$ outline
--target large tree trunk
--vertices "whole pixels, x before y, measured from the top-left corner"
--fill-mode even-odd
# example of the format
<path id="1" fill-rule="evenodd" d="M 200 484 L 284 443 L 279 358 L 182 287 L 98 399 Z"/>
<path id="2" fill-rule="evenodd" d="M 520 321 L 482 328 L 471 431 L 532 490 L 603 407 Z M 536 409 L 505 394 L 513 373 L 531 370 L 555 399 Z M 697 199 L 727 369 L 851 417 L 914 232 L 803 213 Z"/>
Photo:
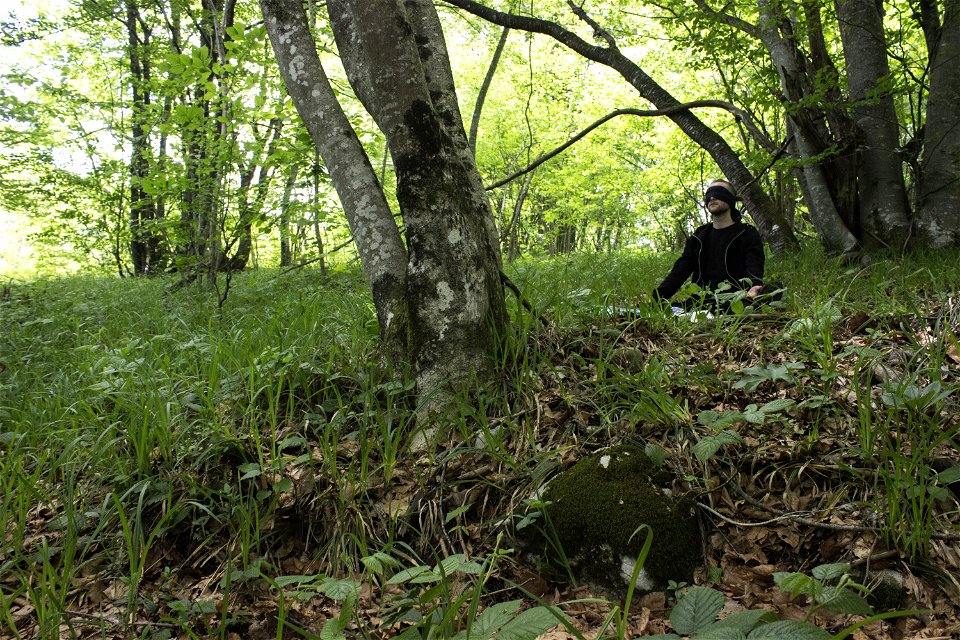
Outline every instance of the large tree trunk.
<path id="1" fill-rule="evenodd" d="M 430 1 L 368 1 L 333 0 L 327 3 L 330 18 L 351 85 L 386 136 L 396 168 L 399 200 L 408 242 L 404 246 L 376 175 L 324 75 L 300 0 L 261 0 L 266 24 L 287 88 L 325 163 L 345 209 L 374 298 L 384 340 L 393 343 L 393 355 L 406 356 L 414 366 L 420 398 L 431 407 L 443 402 L 448 388 L 488 369 L 495 338 L 506 322 L 498 247 L 492 240 L 492 216 L 460 119 L 438 18 Z M 400 331 L 410 335 L 409 349 L 401 349 Z"/>
<path id="2" fill-rule="evenodd" d="M 888 82 L 890 73 L 884 41 L 882 17 L 876 0 L 835 0 L 847 72 L 849 96 L 860 139 L 858 177 L 858 191 L 860 198 L 860 220 L 863 232 L 862 242 L 866 248 L 881 246 L 903 249 L 908 238 L 910 226 L 906 191 L 899 151 L 899 129 L 892 94 L 881 89 L 881 83 Z"/>
<path id="3" fill-rule="evenodd" d="M 506 321 L 499 255 L 490 206 L 464 132 L 438 17 L 430 0 L 329 0 L 328 7 L 335 36 L 351 83 L 387 139 L 397 172 L 397 194 L 406 231 L 408 252 L 407 289 L 418 390 L 443 397 L 442 389 L 490 368 L 489 356 Z"/>
<path id="4" fill-rule="evenodd" d="M 920 200 L 915 224 L 918 245 L 933 248 L 960 246 L 960 134 L 960 111 L 957 106 L 960 102 L 960 0 L 947 0 L 944 7 L 943 22 L 931 72 L 920 180 Z"/>

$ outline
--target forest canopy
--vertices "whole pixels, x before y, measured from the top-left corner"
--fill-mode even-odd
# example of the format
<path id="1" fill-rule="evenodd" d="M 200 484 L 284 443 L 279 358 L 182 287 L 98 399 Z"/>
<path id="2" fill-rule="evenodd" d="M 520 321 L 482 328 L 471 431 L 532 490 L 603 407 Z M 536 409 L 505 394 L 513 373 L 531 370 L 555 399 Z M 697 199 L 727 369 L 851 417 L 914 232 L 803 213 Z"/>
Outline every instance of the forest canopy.
<path id="1" fill-rule="evenodd" d="M 814 236 L 830 251 L 849 252 L 958 245 L 958 143 L 948 133 L 957 120 L 956 3 L 864 2 L 659 2 L 474 2 L 436 2 L 453 71 L 459 107 L 485 185 L 502 182 L 615 110 L 665 113 L 659 116 L 622 115 L 611 118 L 562 152 L 488 192 L 505 258 L 579 251 L 613 251 L 629 248 L 674 250 L 702 217 L 698 204 L 705 181 L 724 174 L 741 190 L 748 211 L 774 251 L 789 250 L 799 238 Z M 28 228 L 34 262 L 45 270 L 70 265 L 128 274 L 238 269 L 253 265 L 349 259 L 351 234 L 328 170 L 287 94 L 258 3 L 244 0 L 150 2 L 146 0 L 57 2 L 16 5 L 3 18 L 2 172 L 0 207 L 18 232 Z M 304 6 L 324 69 L 384 189 L 388 205 L 398 213 L 394 164 L 383 134 L 348 84 L 325 7 L 311 1 Z M 692 101 L 713 101 L 712 106 L 677 108 Z"/>

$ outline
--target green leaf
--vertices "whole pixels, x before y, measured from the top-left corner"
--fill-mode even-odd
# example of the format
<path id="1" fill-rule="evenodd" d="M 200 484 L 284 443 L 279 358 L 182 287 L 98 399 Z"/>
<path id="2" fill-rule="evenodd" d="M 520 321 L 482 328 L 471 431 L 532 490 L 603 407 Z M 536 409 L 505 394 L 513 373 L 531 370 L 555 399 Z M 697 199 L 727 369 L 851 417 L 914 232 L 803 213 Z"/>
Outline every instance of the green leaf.
<path id="1" fill-rule="evenodd" d="M 742 438 L 736 432 L 729 430 L 725 430 L 717 434 L 704 437 L 694 445 L 693 450 L 694 454 L 701 462 L 705 462 L 711 458 L 722 446 L 729 444 L 738 444 L 742 442 Z"/>
<path id="2" fill-rule="evenodd" d="M 829 564 L 825 564 L 814 567 L 811 572 L 814 577 L 824 582 L 835 580 L 841 577 L 845 574 L 849 572 L 851 566 L 847 563 L 833 563 Z"/>
<path id="3" fill-rule="evenodd" d="M 772 621 L 777 619 L 773 612 L 759 609 L 753 610 L 741 611 L 733 613 L 720 620 L 709 625 L 697 634 L 697 639 L 700 640 L 705 637 L 703 634 L 709 633 L 714 635 L 711 637 L 719 637 L 713 632 L 725 632 L 727 633 L 738 632 L 745 635 L 751 631 L 756 625 L 762 621 Z"/>
<path id="4" fill-rule="evenodd" d="M 749 640 L 830 640 L 832 637 L 830 633 L 811 624 L 803 621 L 787 620 L 789 621 L 779 621 L 761 625 L 755 629 L 747 636 Z"/>
<path id="5" fill-rule="evenodd" d="M 455 509 L 446 515 L 445 520 L 445 524 L 449 523 L 452 519 L 453 520 L 467 511 L 473 506 L 469 503 L 461 506 Z"/>
<path id="6" fill-rule="evenodd" d="M 282 588 L 294 584 L 299 585 L 311 583 L 319 578 L 323 578 L 322 575 L 285 575 L 276 577 L 274 581 L 277 586 Z"/>
<path id="7" fill-rule="evenodd" d="M 557 617 L 547 608 L 542 606 L 525 610 L 505 625 L 496 636 L 496 640 L 533 640 L 559 624 Z"/>
<path id="8" fill-rule="evenodd" d="M 662 466 L 665 464 L 667 456 L 667 451 L 662 447 L 654 443 L 649 443 L 644 447 L 644 452 L 651 461 L 657 466 Z"/>
<path id="9" fill-rule="evenodd" d="M 696 640 L 746 640 L 747 636 L 744 632 L 734 629 L 717 629 L 707 628 L 695 635 Z"/>
<path id="10" fill-rule="evenodd" d="M 791 399 L 781 398 L 769 402 L 762 406 L 759 410 L 764 413 L 768 413 L 781 412 L 795 405 L 795 401 Z"/>
<path id="11" fill-rule="evenodd" d="M 694 586 L 690 588 L 674 608 L 670 615 L 670 622 L 675 631 L 683 635 L 689 635 L 695 633 L 713 622 L 725 603 L 723 594 L 716 590 L 710 588 Z"/>
<path id="12" fill-rule="evenodd" d="M 956 466 L 937 473 L 936 478 L 939 483 L 946 484 L 952 484 L 960 481 L 960 466 Z"/>
<path id="13" fill-rule="evenodd" d="M 466 640 L 470 638 L 477 640 L 493 638 L 498 631 L 515 617 L 522 603 L 521 599 L 496 604 L 485 609 L 469 629 L 463 629 L 450 640 Z"/>
<path id="14" fill-rule="evenodd" d="M 243 480 L 257 477 L 261 475 L 262 471 L 259 463 L 252 462 L 239 465 L 238 470 L 243 473 L 240 479 Z"/>
<path id="15" fill-rule="evenodd" d="M 475 562 L 469 561 L 464 554 L 456 554 L 441 561 L 437 571 L 437 574 L 442 566 L 443 574 L 447 575 L 457 572 L 470 575 L 476 575 L 482 572 L 482 566 Z"/>
<path id="16" fill-rule="evenodd" d="M 826 609 L 838 613 L 865 616 L 873 615 L 873 609 L 862 596 L 846 588 L 827 587 L 818 599 Z"/>
<path id="17" fill-rule="evenodd" d="M 351 579 L 339 579 L 327 577 L 320 584 L 317 588 L 318 592 L 336 601 L 343 601 L 359 592 L 360 584 L 358 581 Z"/>
<path id="18" fill-rule="evenodd" d="M 337 618 L 330 618 L 324 625 L 319 635 L 320 640 L 345 640 L 344 632 L 346 629 L 347 625 Z"/>
<path id="19" fill-rule="evenodd" d="M 400 566 L 400 562 L 386 553 L 381 552 L 377 552 L 371 555 L 361 558 L 361 561 L 370 572 L 378 575 L 382 575 L 386 567 L 395 567 Z"/>
<path id="20" fill-rule="evenodd" d="M 813 578 L 803 573 L 798 573 L 776 572 L 774 575 L 775 584 L 782 590 L 789 593 L 793 599 L 801 594 L 812 596 L 817 595 L 822 589 L 821 585 Z"/>
<path id="21" fill-rule="evenodd" d="M 386 584 L 390 585 L 401 584 L 428 572 L 432 574 L 431 568 L 423 565 L 419 565 L 400 571 L 389 579 Z"/>

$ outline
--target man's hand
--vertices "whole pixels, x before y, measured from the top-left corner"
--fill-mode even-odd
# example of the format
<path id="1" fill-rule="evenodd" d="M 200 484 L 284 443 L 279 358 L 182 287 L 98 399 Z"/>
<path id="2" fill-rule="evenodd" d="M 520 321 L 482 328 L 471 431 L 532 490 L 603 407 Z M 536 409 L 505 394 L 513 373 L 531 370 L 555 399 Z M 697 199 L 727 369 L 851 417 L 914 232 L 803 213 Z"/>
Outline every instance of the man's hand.
<path id="1" fill-rule="evenodd" d="M 762 292 L 764 288 L 763 285 L 755 285 L 749 289 L 746 295 L 749 298 L 754 298 Z"/>

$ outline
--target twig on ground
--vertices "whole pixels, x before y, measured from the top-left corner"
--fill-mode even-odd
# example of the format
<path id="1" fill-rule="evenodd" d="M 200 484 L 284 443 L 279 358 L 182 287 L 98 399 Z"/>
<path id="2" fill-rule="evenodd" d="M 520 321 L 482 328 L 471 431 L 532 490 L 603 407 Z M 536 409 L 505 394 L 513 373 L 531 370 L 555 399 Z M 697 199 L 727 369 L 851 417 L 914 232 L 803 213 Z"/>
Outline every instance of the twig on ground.
<path id="1" fill-rule="evenodd" d="M 85 620 L 98 623 L 105 623 L 111 626 L 118 627 L 150 627 L 157 628 L 180 629 L 179 625 L 167 623 L 145 621 L 137 622 L 125 622 L 116 618 L 72 610 L 63 611 L 74 621 L 79 622 Z"/>

